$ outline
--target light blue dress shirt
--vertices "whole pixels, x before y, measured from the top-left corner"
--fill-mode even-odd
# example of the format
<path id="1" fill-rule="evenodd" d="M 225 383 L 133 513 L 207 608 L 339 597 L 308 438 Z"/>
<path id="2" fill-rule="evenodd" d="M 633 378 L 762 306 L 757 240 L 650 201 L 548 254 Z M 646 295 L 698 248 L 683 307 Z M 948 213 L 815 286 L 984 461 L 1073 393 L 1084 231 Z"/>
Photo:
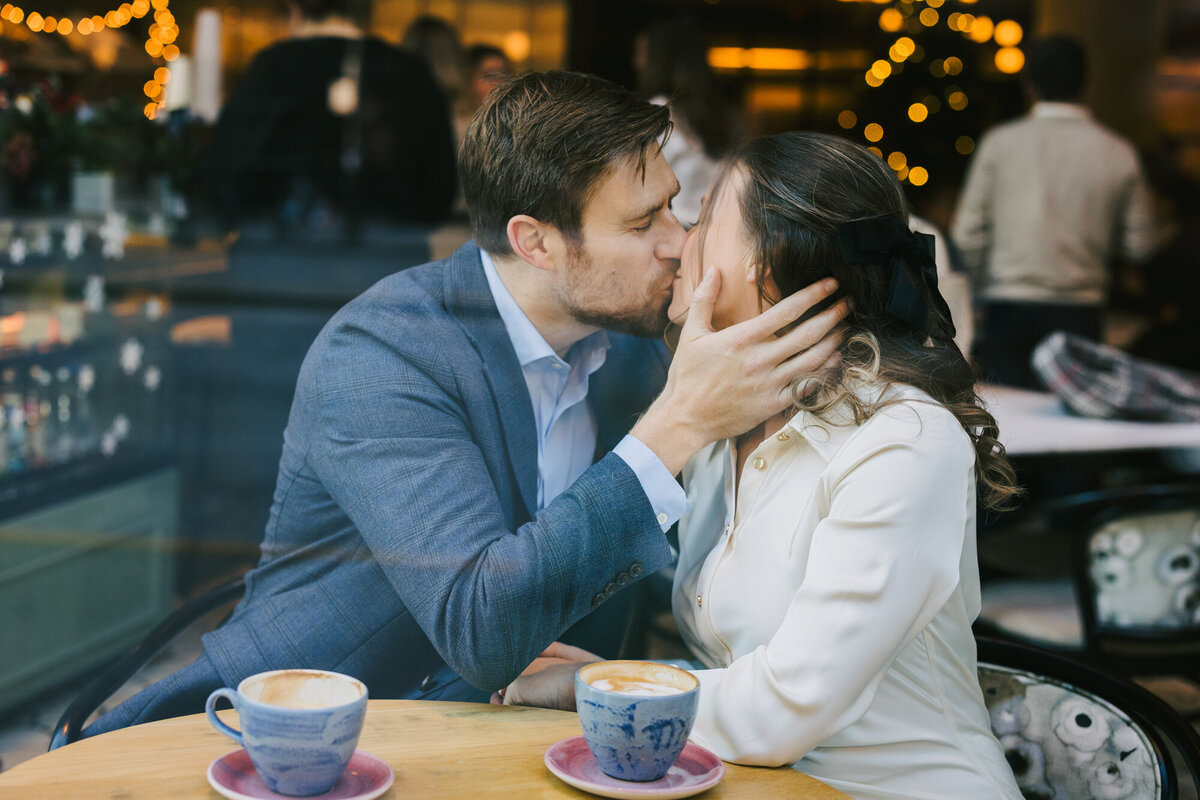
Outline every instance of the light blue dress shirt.
<path id="1" fill-rule="evenodd" d="M 608 333 L 598 331 L 575 343 L 563 359 L 556 354 L 521 309 L 499 276 L 489 252 L 480 250 L 485 274 L 498 311 L 513 345 L 530 394 L 537 437 L 537 494 L 539 510 L 572 484 L 594 461 L 597 436 L 595 417 L 586 400 L 590 376 L 604 364 L 609 346 Z M 634 470 L 664 532 L 691 507 L 684 491 L 655 454 L 635 437 L 626 435 L 613 451 Z"/>

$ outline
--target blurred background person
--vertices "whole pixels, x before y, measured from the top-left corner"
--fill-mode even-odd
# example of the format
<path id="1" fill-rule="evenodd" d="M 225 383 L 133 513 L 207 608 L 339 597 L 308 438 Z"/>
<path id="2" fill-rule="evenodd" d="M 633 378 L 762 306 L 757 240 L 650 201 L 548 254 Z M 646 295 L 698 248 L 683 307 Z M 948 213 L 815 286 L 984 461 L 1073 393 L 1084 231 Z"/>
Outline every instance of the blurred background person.
<path id="1" fill-rule="evenodd" d="M 1053 34 L 1032 45 L 1022 76 L 1023 87 L 1034 104 L 1026 117 L 1000 125 L 986 134 L 975 149 L 951 233 L 975 279 L 983 301 L 984 320 L 977 348 L 980 366 L 988 380 L 1012 386 L 1040 388 L 1029 362 L 1031 351 L 1046 334 L 1062 329 L 1095 340 L 1102 339 L 1102 316 L 1114 262 L 1121 257 L 1137 263 L 1149 256 L 1153 242 L 1152 207 L 1136 151 L 1128 141 L 1096 122 L 1081 100 L 1087 77 L 1086 53 L 1077 39 Z"/>
<path id="2" fill-rule="evenodd" d="M 456 146 L 461 141 L 476 105 L 469 91 L 465 56 L 459 35 L 451 24 L 439 17 L 431 15 L 423 15 L 416 18 L 406 29 L 401 42 L 401 48 L 424 61 L 443 95 L 453 126 Z"/>
<path id="3" fill-rule="evenodd" d="M 447 215 L 456 187 L 453 146 L 445 105 L 425 66 L 416 58 L 364 33 L 352 18 L 346 0 L 296 0 L 291 5 L 291 37 L 258 53 L 224 106 L 213 134 L 208 173 L 211 199 L 228 223 L 240 224 L 250 217 L 266 216 L 288 227 L 320 227 L 335 218 L 376 218 L 392 223 L 437 223 Z"/>
<path id="4" fill-rule="evenodd" d="M 470 89 L 474 105 L 476 109 L 497 86 L 512 77 L 513 71 L 511 64 L 503 49 L 490 44 L 478 43 L 467 47 L 466 58 L 469 70 Z"/>
<path id="5" fill-rule="evenodd" d="M 702 199 L 716 175 L 716 163 L 734 141 L 733 114 L 718 87 L 707 59 L 707 43 L 701 28 L 689 17 L 677 16 L 652 24 L 635 39 L 633 59 L 638 93 L 655 103 L 669 105 L 674 128 L 664 148 L 664 155 L 680 183 L 682 189 L 673 202 L 673 211 L 684 226 L 694 225 L 699 218 Z"/>

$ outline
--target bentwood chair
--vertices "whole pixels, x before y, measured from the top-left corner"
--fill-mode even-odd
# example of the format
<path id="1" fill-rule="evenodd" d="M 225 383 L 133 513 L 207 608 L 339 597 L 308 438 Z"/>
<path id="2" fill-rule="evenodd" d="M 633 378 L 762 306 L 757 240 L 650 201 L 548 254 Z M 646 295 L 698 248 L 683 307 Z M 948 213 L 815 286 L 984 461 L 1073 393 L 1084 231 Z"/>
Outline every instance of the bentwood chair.
<path id="1" fill-rule="evenodd" d="M 1084 661 L 1124 674 L 1181 674 L 1194 678 L 1200 671 L 1200 483 L 1142 486 L 1082 493 L 1046 505 L 1051 534 L 1070 537 L 1071 575 L 1060 579 L 1029 580 L 1021 577 L 985 582 L 983 589 L 983 609 L 976 631 L 1077 655 Z"/>
<path id="2" fill-rule="evenodd" d="M 1200 791 L 1200 735 L 1159 697 L 1136 685 L 1063 656 L 1026 645 L 983 638 L 978 639 L 979 678 L 993 731 L 1002 745 L 1021 792 L 1027 800 L 1176 800 L 1178 789 L 1175 766 L 1166 742 L 1173 744 L 1194 784 Z"/>
<path id="3" fill-rule="evenodd" d="M 245 586 L 242 578 L 238 577 L 188 600 L 170 614 L 127 652 L 119 656 L 91 680 L 64 711 L 56 725 L 48 749 L 52 750 L 78 740 L 86 721 L 97 708 L 189 625 L 211 612 L 231 604 L 242 596 Z"/>

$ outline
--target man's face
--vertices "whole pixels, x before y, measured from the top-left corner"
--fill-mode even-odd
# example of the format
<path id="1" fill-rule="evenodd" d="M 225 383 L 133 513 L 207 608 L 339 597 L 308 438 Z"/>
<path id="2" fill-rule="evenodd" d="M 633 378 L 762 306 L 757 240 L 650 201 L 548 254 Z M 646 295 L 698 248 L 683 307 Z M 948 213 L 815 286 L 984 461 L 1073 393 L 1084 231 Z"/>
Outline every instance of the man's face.
<path id="1" fill-rule="evenodd" d="M 679 184 L 661 153 L 655 152 L 647 156 L 644 180 L 635 163 L 618 164 L 599 183 L 582 212 L 582 243 L 571 251 L 558 286 L 559 299 L 574 319 L 588 325 L 646 337 L 660 337 L 665 330 L 674 277 L 679 268 L 686 233 L 670 209 L 670 200 L 679 192 Z"/>
<path id="2" fill-rule="evenodd" d="M 511 76 L 511 71 L 506 60 L 501 57 L 493 55 L 484 57 L 475 68 L 472 75 L 472 89 L 478 102 L 485 100 L 491 91 Z"/>

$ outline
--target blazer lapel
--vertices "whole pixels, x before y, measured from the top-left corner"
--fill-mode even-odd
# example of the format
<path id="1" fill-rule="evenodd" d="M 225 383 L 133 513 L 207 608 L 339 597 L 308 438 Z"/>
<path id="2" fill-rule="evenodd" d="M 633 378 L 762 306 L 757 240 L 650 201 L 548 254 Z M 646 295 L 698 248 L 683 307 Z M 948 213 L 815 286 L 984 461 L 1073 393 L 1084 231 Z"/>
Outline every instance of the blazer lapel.
<path id="1" fill-rule="evenodd" d="M 530 520 L 537 508 L 537 442 L 532 405 L 525 380 L 509 336 L 495 305 L 482 265 L 477 246 L 472 242 L 463 246 L 448 259 L 445 277 L 445 293 L 447 310 L 457 318 L 467 331 L 482 359 L 484 372 L 492 388 L 505 439 L 504 445 Z"/>

